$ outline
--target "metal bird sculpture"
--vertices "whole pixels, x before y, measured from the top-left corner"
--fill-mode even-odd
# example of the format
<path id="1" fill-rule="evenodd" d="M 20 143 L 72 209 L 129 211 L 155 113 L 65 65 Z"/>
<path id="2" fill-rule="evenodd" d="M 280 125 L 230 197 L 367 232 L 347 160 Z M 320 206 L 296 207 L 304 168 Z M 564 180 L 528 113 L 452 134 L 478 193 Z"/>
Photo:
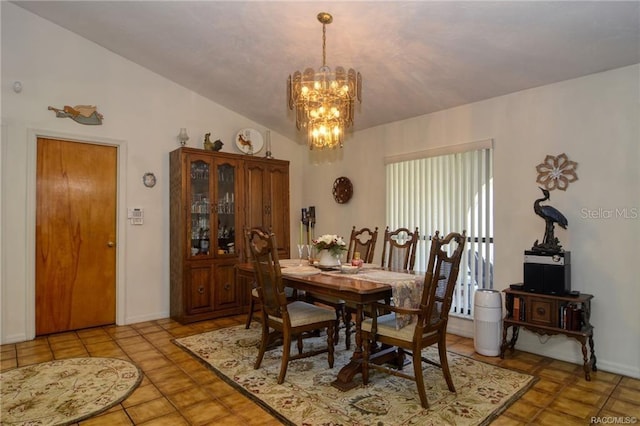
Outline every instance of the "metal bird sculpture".
<path id="1" fill-rule="evenodd" d="M 536 239 L 532 250 L 535 251 L 550 253 L 558 253 L 562 251 L 562 247 L 559 243 L 559 241 L 554 235 L 554 224 L 557 223 L 561 228 L 566 229 L 568 225 L 568 221 L 564 215 L 554 207 L 547 205 L 542 206 L 540 203 L 550 199 L 549 191 L 540 187 L 544 197 L 534 201 L 534 212 L 545 220 L 545 232 L 543 241 L 540 245 Z"/>

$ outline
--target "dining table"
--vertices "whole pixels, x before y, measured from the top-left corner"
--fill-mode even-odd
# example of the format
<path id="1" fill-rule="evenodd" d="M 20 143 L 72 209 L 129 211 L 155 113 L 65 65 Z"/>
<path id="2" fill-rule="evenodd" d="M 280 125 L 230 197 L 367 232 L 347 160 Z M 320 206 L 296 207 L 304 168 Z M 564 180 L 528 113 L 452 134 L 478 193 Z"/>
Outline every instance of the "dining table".
<path id="1" fill-rule="evenodd" d="M 363 348 L 361 325 L 364 315 L 364 308 L 367 304 L 383 300 L 392 300 L 394 284 L 412 282 L 421 285 L 424 275 L 411 271 L 394 271 L 376 265 L 366 264 L 356 273 L 343 273 L 340 268 L 321 270 L 313 266 L 302 264 L 298 261 L 291 259 L 284 259 L 280 261 L 283 281 L 283 285 L 301 291 L 333 297 L 343 300 L 356 306 L 355 329 L 355 347 L 349 363 L 341 368 L 332 386 L 344 391 L 351 389 L 359 385 L 354 379 L 357 374 L 363 372 L 361 363 Z M 254 281 L 253 265 L 249 263 L 236 264 L 237 278 L 243 279 L 248 283 Z M 388 362 L 396 357 L 394 348 L 379 348 L 372 358 L 372 362 Z"/>

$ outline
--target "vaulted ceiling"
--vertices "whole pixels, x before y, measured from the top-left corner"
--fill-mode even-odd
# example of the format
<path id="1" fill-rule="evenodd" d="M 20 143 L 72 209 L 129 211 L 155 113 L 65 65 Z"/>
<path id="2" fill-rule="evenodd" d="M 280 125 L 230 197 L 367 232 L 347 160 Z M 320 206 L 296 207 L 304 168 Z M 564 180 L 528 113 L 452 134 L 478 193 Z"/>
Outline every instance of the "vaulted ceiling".
<path id="1" fill-rule="evenodd" d="M 296 132 L 294 119 L 286 104 L 286 81 L 289 73 L 309 67 L 318 68 L 322 63 L 322 27 L 315 16 L 325 10 L 334 16 L 333 23 L 327 26 L 327 66 L 353 67 L 363 75 L 363 103 L 356 113 L 354 130 L 359 130 L 513 92 L 633 64 L 640 63 L 640 2 L 588 1 L 408 1 L 324 1 L 13 1 L 18 5 L 144 67 L 294 140 L 304 143 L 304 136 Z"/>

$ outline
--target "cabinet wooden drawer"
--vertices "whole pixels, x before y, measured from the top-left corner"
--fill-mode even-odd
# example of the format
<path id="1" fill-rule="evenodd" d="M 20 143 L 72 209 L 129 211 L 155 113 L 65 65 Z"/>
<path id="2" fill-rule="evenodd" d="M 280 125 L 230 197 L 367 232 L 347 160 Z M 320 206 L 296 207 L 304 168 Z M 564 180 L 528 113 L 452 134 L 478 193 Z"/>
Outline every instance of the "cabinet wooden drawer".
<path id="1" fill-rule="evenodd" d="M 241 295 L 235 279 L 235 264 L 233 263 L 227 264 L 217 265 L 216 270 L 215 295 L 215 309 L 221 309 L 232 308 L 241 306 Z"/>
<path id="2" fill-rule="evenodd" d="M 208 263 L 201 263 L 189 267 L 185 274 L 187 278 L 186 289 L 186 315 L 193 315 L 214 310 L 213 301 L 213 295 L 211 285 L 213 278 L 213 266 Z"/>
<path id="3" fill-rule="evenodd" d="M 526 319 L 531 323 L 553 327 L 557 327 L 557 314 L 554 301 L 549 299 L 540 299 L 531 297 L 529 300 L 528 318 Z"/>

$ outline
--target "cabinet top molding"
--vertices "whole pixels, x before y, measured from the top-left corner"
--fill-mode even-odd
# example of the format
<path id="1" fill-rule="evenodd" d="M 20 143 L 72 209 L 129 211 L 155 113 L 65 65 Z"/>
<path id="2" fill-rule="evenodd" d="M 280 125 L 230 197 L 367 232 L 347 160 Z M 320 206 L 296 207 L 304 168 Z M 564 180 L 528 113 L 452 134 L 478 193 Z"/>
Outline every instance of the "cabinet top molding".
<path id="1" fill-rule="evenodd" d="M 178 152 L 192 154 L 204 155 L 218 158 L 241 159 L 246 162 L 260 162 L 276 164 L 290 164 L 290 160 L 276 159 L 270 159 L 262 157 L 253 156 L 249 156 L 245 154 L 232 153 L 217 151 L 213 151 L 196 148 L 188 147 L 180 147 L 171 152 Z"/>

